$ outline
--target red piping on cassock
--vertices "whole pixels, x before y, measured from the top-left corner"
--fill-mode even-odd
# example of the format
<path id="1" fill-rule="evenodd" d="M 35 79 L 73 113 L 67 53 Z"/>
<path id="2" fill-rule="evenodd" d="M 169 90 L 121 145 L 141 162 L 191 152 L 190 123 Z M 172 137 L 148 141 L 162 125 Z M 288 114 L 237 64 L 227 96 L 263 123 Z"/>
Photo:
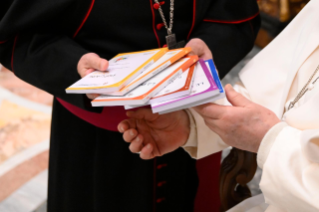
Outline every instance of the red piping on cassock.
<path id="1" fill-rule="evenodd" d="M 91 4 L 87 13 L 81 24 L 74 34 L 73 37 L 74 38 L 75 38 L 85 23 L 89 16 L 93 8 L 95 1 L 96 0 L 92 0 Z"/>
<path id="2" fill-rule="evenodd" d="M 246 22 L 253 19 L 259 15 L 259 12 L 256 13 L 256 14 L 248 18 L 242 20 L 230 21 L 219 20 L 205 19 L 202 21 L 209 22 L 220 23 L 233 24 L 237 24 L 241 23 Z"/>
<path id="3" fill-rule="evenodd" d="M 193 19 L 191 28 L 189 34 L 188 33 L 187 39 L 189 39 L 194 27 L 196 18 L 196 0 L 193 0 Z"/>
<path id="4" fill-rule="evenodd" d="M 157 204 L 156 199 L 156 179 L 157 181 L 156 176 L 157 169 L 156 171 L 156 166 L 157 162 L 155 157 L 153 160 L 153 212 L 156 212 L 156 204 L 157 206 L 156 202 Z"/>
<path id="5" fill-rule="evenodd" d="M 153 4 L 152 0 L 150 0 L 150 5 L 152 13 L 152 20 L 153 30 L 158 43 L 158 47 L 161 47 L 161 44 L 158 36 L 156 31 L 155 22 L 155 14 L 153 8 Z"/>
<path id="6" fill-rule="evenodd" d="M 16 36 L 14 42 L 13 49 L 12 50 L 11 65 L 11 71 L 14 73 L 13 63 L 14 59 L 14 53 L 17 41 L 18 36 Z"/>

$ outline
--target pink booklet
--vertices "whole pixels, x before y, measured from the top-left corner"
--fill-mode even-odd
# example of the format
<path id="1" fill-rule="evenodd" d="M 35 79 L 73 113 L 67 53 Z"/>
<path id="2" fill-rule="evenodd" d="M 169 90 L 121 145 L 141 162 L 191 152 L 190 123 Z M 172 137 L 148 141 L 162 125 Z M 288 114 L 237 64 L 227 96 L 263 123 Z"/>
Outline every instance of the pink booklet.
<path id="1" fill-rule="evenodd" d="M 214 79 L 212 71 L 216 71 L 215 67 L 210 66 L 214 64 L 212 61 L 207 61 L 199 60 L 195 68 L 195 72 L 194 81 L 192 86 L 191 93 L 187 96 L 183 97 L 155 103 L 151 105 L 153 113 L 158 113 L 162 114 L 180 110 L 188 108 L 193 107 L 209 102 L 211 102 L 224 97 L 224 93 L 220 91 L 220 86 L 217 85 Z M 219 80 L 218 75 L 216 80 L 220 81 Z"/>

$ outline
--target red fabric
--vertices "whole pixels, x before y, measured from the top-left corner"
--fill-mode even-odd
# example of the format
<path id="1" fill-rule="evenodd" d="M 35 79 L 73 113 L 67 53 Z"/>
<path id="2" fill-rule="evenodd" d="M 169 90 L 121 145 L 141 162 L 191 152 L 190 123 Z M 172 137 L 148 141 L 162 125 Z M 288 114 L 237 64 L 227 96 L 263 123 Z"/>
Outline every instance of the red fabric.
<path id="1" fill-rule="evenodd" d="M 248 18 L 241 20 L 230 21 L 218 20 L 204 19 L 204 21 L 209 22 L 221 23 L 232 24 L 237 24 L 245 22 L 253 19 L 260 14 L 259 13 L 258 11 L 256 14 Z"/>
<path id="2" fill-rule="evenodd" d="M 188 35 L 187 39 L 189 39 L 194 27 L 196 18 L 196 0 L 193 0 L 193 19 L 191 28 Z"/>
<path id="3" fill-rule="evenodd" d="M 156 207 L 157 203 L 156 196 L 156 187 L 157 177 L 156 172 L 157 174 L 156 166 L 157 168 L 157 162 L 156 157 L 153 162 L 153 212 L 156 212 Z"/>
<path id="4" fill-rule="evenodd" d="M 158 36 L 156 31 L 155 24 L 155 14 L 153 8 L 153 4 L 152 0 L 150 0 L 150 3 L 152 15 L 152 22 L 154 34 L 156 38 L 158 43 L 158 47 L 161 47 L 161 44 Z"/>
<path id="5" fill-rule="evenodd" d="M 195 208 L 194 212 L 219 212 L 221 204 L 219 194 L 219 174 L 221 163 L 221 152 L 214 154 L 204 158 L 197 161 L 197 171 L 199 179 L 199 185 L 198 190 L 195 201 Z"/>
<path id="6" fill-rule="evenodd" d="M 221 153 L 217 153 L 197 161 L 197 171 L 199 179 L 199 185 L 198 190 L 195 201 L 195 208 L 194 212 L 219 212 L 220 205 L 219 190 L 219 173 L 221 158 Z M 104 107 L 102 113 L 96 113 L 87 111 L 77 107 L 61 99 L 57 98 L 58 101 L 67 109 L 72 113 L 78 117 L 90 123 L 95 126 L 108 130 L 113 131 L 118 131 L 117 128 L 118 123 L 127 118 L 125 111 L 123 107 Z M 154 187 L 154 193 L 153 202 L 154 206 L 153 210 L 156 210 L 156 201 L 161 201 L 164 199 L 156 200 L 156 188 L 157 184 L 156 173 L 156 169 L 160 169 L 168 165 L 166 164 L 157 164 L 156 159 L 154 159 L 154 171 L 153 175 Z"/>
<path id="7" fill-rule="evenodd" d="M 6 40 L 4 41 L 0 41 L 0 44 L 2 44 L 8 41 Z"/>
<path id="8" fill-rule="evenodd" d="M 95 1 L 96 0 L 92 0 L 91 4 L 88 11 L 81 24 L 74 34 L 73 37 L 74 39 L 76 36 L 83 26 L 88 18 L 93 8 Z"/>
<path id="9" fill-rule="evenodd" d="M 124 107 L 104 107 L 102 113 L 96 113 L 87 111 L 73 105 L 61 99 L 57 98 L 58 101 L 68 110 L 73 114 L 80 118 L 97 127 L 112 131 L 118 131 L 117 126 L 121 121 L 127 118 L 126 113 Z"/>
<path id="10" fill-rule="evenodd" d="M 17 41 L 18 36 L 16 36 L 14 42 L 13 49 L 12 50 L 11 65 L 11 70 L 14 74 L 13 60 L 14 62 L 14 53 Z"/>

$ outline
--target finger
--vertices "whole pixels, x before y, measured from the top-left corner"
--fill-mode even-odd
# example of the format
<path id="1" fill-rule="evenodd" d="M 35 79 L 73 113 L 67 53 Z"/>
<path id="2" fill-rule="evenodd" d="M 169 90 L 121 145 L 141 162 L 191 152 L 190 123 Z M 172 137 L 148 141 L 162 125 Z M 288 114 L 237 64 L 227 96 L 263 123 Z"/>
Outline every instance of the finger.
<path id="1" fill-rule="evenodd" d="M 108 68 L 109 62 L 105 59 L 100 58 L 97 54 L 87 54 L 86 58 L 85 59 L 85 68 L 90 69 L 95 69 L 100 71 L 104 71 Z"/>
<path id="2" fill-rule="evenodd" d="M 210 50 L 204 41 L 200 39 L 196 38 L 189 41 L 186 45 L 186 47 L 191 47 L 192 49 L 192 51 L 187 55 L 193 56 L 191 55 L 196 55 L 201 59 L 205 60 L 212 59 L 212 54 Z"/>
<path id="3" fill-rule="evenodd" d="M 125 120 L 119 123 L 117 129 L 118 127 L 118 131 L 121 133 L 125 133 L 124 132 L 129 129 L 129 125 L 128 120 Z"/>
<path id="4" fill-rule="evenodd" d="M 209 60 L 213 58 L 211 51 L 207 48 L 207 50 L 206 48 L 204 52 L 200 57 L 200 59 L 207 60 Z"/>
<path id="5" fill-rule="evenodd" d="M 129 148 L 132 153 L 136 153 L 141 152 L 141 151 L 143 147 L 143 141 L 140 136 L 137 136 L 131 143 L 129 147 Z"/>
<path id="6" fill-rule="evenodd" d="M 140 153 L 140 158 L 144 159 L 145 160 L 153 159 L 156 156 L 153 153 L 154 148 L 152 144 L 148 143 L 150 144 L 148 144 L 143 148 L 142 149 Z"/>
<path id="7" fill-rule="evenodd" d="M 195 56 L 196 55 L 195 52 L 192 51 L 188 53 L 188 56 Z"/>
<path id="8" fill-rule="evenodd" d="M 229 102 L 234 106 L 239 106 L 243 107 L 251 103 L 251 101 L 246 98 L 242 95 L 234 90 L 232 86 L 229 84 L 228 83 L 225 87 L 226 96 Z"/>
<path id="9" fill-rule="evenodd" d="M 135 111 L 128 111 L 127 114 L 128 117 L 138 119 L 144 119 L 150 121 L 152 121 L 158 118 L 159 114 L 153 114 L 152 110 L 148 108 L 142 108 L 140 109 L 139 109 Z"/>
<path id="10" fill-rule="evenodd" d="M 219 119 L 223 114 L 227 113 L 229 106 L 219 105 L 213 103 L 210 103 L 202 105 L 195 107 L 194 106 L 194 110 L 198 113 L 203 117 L 206 118 Z"/>
<path id="11" fill-rule="evenodd" d="M 127 119 L 123 121 L 118 124 L 118 128 L 119 132 L 123 133 L 127 130 L 131 128 L 136 128 L 136 125 L 135 120 L 131 119 Z"/>
<path id="12" fill-rule="evenodd" d="M 126 130 L 123 134 L 123 137 L 124 141 L 128 142 L 132 142 L 138 135 L 137 131 L 134 129 L 128 129 L 130 130 Z"/>
<path id="13" fill-rule="evenodd" d="M 84 72 L 84 76 L 83 77 L 93 72 L 95 69 L 91 68 L 92 69 L 86 69 L 88 70 L 84 69 L 87 71 Z"/>
<path id="14" fill-rule="evenodd" d="M 88 98 L 92 100 L 98 97 L 100 94 L 86 94 Z"/>

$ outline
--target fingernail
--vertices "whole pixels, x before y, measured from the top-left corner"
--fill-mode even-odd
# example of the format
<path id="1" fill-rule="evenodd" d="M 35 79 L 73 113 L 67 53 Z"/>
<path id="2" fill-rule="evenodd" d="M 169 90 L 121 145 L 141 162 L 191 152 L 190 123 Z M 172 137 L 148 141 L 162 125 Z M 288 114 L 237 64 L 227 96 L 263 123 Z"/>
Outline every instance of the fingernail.
<path id="1" fill-rule="evenodd" d="M 132 131 L 130 131 L 130 135 L 133 136 L 136 134 Z"/>
<path id="2" fill-rule="evenodd" d="M 149 144 L 145 147 L 148 149 L 151 149 L 151 144 Z"/>
<path id="3" fill-rule="evenodd" d="M 225 85 L 227 86 L 227 89 L 233 89 L 232 85 L 230 84 Z"/>
<path id="4" fill-rule="evenodd" d="M 137 137 L 136 140 L 138 143 L 141 141 L 140 137 Z"/>
<path id="5" fill-rule="evenodd" d="M 119 128 L 119 132 L 123 133 L 124 131 L 124 129 L 121 125 Z"/>

